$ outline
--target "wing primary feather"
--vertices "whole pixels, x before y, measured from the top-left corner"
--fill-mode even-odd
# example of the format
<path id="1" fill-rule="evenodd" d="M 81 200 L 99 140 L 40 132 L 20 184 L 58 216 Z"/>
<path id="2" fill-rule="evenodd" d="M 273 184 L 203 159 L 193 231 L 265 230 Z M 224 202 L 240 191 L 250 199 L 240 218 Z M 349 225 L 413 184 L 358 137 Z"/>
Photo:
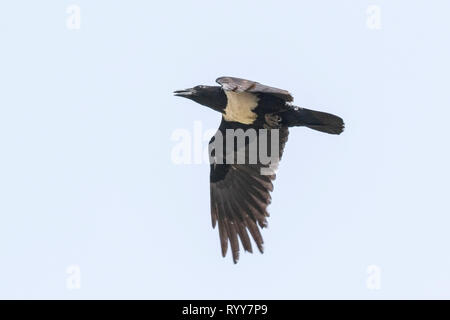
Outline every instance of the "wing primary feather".
<path id="1" fill-rule="evenodd" d="M 234 221 L 233 212 L 229 201 L 226 201 L 224 204 L 227 209 L 226 218 L 227 224 L 226 222 L 227 227 L 228 235 L 230 241 L 230 245 L 232 250 L 233 262 L 236 263 L 239 259 L 239 250 L 238 231 L 236 226 L 238 222 L 239 221 Z M 231 218 L 233 219 L 228 219 Z"/>
<path id="2" fill-rule="evenodd" d="M 259 250 L 262 254 L 264 251 L 263 244 L 264 242 L 261 234 L 258 228 L 258 227 L 254 221 L 247 217 L 246 220 L 247 226 Z"/>
<path id="3" fill-rule="evenodd" d="M 225 228 L 225 223 L 222 219 L 222 221 L 219 220 L 218 227 L 219 231 L 219 235 L 221 244 L 221 248 L 222 256 L 225 257 L 228 249 L 228 239 L 227 232 Z"/>
<path id="4" fill-rule="evenodd" d="M 219 225 L 219 233 L 222 252 L 222 256 L 225 257 L 227 252 L 228 246 L 228 240 L 229 236 L 228 232 L 227 227 L 226 217 L 224 217 L 224 212 L 221 193 L 220 191 L 217 191 L 216 194 L 217 203 L 216 203 L 218 215 Z"/>
<path id="5" fill-rule="evenodd" d="M 230 197 L 229 204 L 232 210 L 233 214 L 233 218 L 237 226 L 237 230 L 243 247 L 245 251 L 252 253 L 252 249 L 251 242 L 246 229 L 245 217 L 247 216 L 247 212 L 245 210 L 238 201 L 238 200 L 234 192 L 231 192 Z M 233 186 L 234 190 L 239 190 L 237 185 L 236 186 L 234 181 Z"/>
<path id="6" fill-rule="evenodd" d="M 215 227 L 217 222 L 218 216 L 217 203 L 216 205 L 215 199 L 215 195 L 213 190 L 214 188 L 212 184 L 210 187 L 210 203 L 211 215 L 211 219 L 213 230 Z"/>

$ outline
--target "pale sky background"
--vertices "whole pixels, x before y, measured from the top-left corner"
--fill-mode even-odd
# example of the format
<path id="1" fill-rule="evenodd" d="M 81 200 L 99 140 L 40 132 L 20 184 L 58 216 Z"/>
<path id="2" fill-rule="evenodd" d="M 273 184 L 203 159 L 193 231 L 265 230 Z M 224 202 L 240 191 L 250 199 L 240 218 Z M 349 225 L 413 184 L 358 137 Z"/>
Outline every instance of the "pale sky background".
<path id="1" fill-rule="evenodd" d="M 443 1 L 334 1 L 74 1 L 2 1 L 0 15 L 0 298 L 58 298 L 63 299 L 118 298 L 185 299 L 450 298 L 449 114 L 450 3 Z M 191 130 L 198 119 L 205 129 L 218 127 L 220 115 L 187 100 L 173 97 L 171 91 L 201 84 L 213 84 L 216 77 L 225 75 L 244 77 L 291 91 L 297 105 L 338 114 L 346 120 L 346 130 L 342 136 L 332 136 L 298 127 L 292 130 L 275 185 L 269 228 L 263 231 L 266 253 L 242 254 L 238 265 L 233 265 L 231 257 L 221 258 L 218 231 L 211 228 L 209 208 L 209 165 L 176 165 L 171 161 L 172 133 L 179 128 Z M 80 30 L 68 30 L 66 8 L 73 3 L 81 8 Z M 381 8 L 381 30 L 372 30 L 366 25 L 369 4 Z M 382 271 L 379 291 L 366 286 L 369 265 L 376 265 Z M 67 289 L 68 266 L 80 267 L 80 289 Z"/>

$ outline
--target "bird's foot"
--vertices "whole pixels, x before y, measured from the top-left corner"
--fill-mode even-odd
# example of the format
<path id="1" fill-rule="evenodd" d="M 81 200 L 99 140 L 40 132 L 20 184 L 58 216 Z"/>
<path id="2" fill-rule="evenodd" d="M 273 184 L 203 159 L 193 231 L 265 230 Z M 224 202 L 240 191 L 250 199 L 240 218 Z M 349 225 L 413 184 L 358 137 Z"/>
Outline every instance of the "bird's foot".
<path id="1" fill-rule="evenodd" d="M 265 117 L 265 123 L 264 127 L 267 129 L 281 128 L 281 124 L 282 118 L 277 114 L 271 113 L 273 114 L 266 114 Z"/>

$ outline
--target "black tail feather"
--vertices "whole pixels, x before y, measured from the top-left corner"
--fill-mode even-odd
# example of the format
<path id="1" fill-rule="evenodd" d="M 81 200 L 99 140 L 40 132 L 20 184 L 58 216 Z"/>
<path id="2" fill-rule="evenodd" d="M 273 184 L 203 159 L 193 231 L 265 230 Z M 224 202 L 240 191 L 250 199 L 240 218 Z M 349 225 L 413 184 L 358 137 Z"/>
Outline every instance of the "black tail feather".
<path id="1" fill-rule="evenodd" d="M 296 126 L 305 126 L 312 129 L 330 134 L 341 134 L 344 130 L 345 125 L 343 119 L 335 115 L 323 112 L 311 110 L 304 108 L 297 107 L 293 107 L 282 114 L 283 124 L 289 127 Z"/>

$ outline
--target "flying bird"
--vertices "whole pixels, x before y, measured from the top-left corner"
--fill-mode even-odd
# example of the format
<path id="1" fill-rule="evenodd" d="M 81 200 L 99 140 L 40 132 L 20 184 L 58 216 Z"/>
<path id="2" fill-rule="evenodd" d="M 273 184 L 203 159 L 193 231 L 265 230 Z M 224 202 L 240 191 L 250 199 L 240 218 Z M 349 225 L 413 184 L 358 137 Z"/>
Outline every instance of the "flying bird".
<path id="1" fill-rule="evenodd" d="M 327 113 L 294 106 L 292 96 L 288 91 L 264 85 L 257 82 L 233 77 L 221 77 L 216 80 L 219 86 L 199 85 L 189 89 L 174 91 L 175 96 L 187 98 L 221 113 L 222 119 L 216 135 L 210 140 L 210 199 L 212 226 L 218 225 L 222 256 L 225 257 L 230 244 L 234 264 L 239 260 L 239 239 L 244 250 L 253 253 L 249 233 L 261 253 L 263 253 L 263 240 L 260 229 L 266 227 L 268 214 L 267 208 L 270 203 L 277 162 L 268 163 L 266 158 L 275 156 L 280 160 L 287 141 L 290 127 L 302 126 L 329 134 L 340 135 L 344 129 L 343 118 Z M 230 130 L 244 134 L 243 145 L 236 144 L 239 135 L 227 135 Z M 251 145 L 256 145 L 256 160 L 250 161 L 253 155 Z M 267 152 L 264 162 L 260 154 L 262 149 Z M 240 154 L 242 162 L 235 162 Z M 254 134 L 248 134 L 251 130 Z M 231 149 L 226 147 L 232 145 Z"/>

